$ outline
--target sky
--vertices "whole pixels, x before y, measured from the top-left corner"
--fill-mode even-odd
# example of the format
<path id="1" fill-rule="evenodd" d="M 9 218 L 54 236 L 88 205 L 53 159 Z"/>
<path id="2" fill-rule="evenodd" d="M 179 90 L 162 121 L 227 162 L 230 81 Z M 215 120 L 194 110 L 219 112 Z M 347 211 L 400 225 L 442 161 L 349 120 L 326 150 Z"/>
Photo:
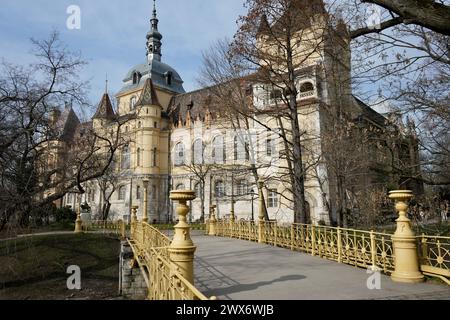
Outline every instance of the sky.
<path id="1" fill-rule="evenodd" d="M 119 92 L 123 78 L 132 67 L 146 60 L 146 35 L 149 30 L 153 4 L 153 0 L 134 0 L 130 1 L 104 0 L 2 0 L 0 11 L 0 57 L 11 63 L 24 65 L 32 61 L 30 38 L 46 39 L 53 30 L 59 31 L 62 40 L 71 51 L 81 52 L 82 56 L 89 64 L 82 72 L 81 77 L 91 82 L 89 98 L 94 105 L 98 103 L 104 91 L 106 74 L 108 74 L 109 93 Z M 157 6 L 159 22 L 159 31 L 163 34 L 162 60 L 176 69 L 183 79 L 186 92 L 198 88 L 196 81 L 201 65 L 202 52 L 206 50 L 217 40 L 226 37 L 231 38 L 237 29 L 236 22 L 239 15 L 245 13 L 242 0 L 157 0 Z M 66 23 L 70 15 L 66 9 L 72 5 L 77 5 L 81 10 L 81 28 L 69 30 Z"/>

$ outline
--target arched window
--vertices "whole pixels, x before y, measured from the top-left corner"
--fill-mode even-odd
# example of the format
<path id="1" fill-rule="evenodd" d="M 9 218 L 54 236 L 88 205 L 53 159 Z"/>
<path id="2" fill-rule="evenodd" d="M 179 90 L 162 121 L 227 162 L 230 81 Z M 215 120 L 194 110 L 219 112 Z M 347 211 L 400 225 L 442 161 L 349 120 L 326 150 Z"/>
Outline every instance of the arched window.
<path id="1" fill-rule="evenodd" d="M 220 136 L 216 136 L 213 140 L 212 151 L 212 158 L 215 164 L 221 164 L 225 162 L 226 157 L 225 146 L 223 136 L 219 135 Z"/>
<path id="2" fill-rule="evenodd" d="M 185 185 L 182 183 L 178 184 L 177 183 L 176 190 L 185 190 Z"/>
<path id="3" fill-rule="evenodd" d="M 133 84 L 138 84 L 140 81 L 142 76 L 141 75 L 139 72 L 134 72 L 133 75 Z"/>
<path id="4" fill-rule="evenodd" d="M 136 153 L 137 161 L 137 166 L 140 167 L 141 165 L 141 150 L 142 149 L 138 148 Z"/>
<path id="5" fill-rule="evenodd" d="M 151 198 L 153 199 L 157 199 L 157 189 L 156 185 L 152 185 L 151 192 Z"/>
<path id="6" fill-rule="evenodd" d="M 239 140 L 238 136 L 235 136 L 234 141 L 234 145 L 233 149 L 234 151 L 234 160 L 238 160 L 239 154 Z"/>
<path id="7" fill-rule="evenodd" d="M 140 120 L 138 123 L 138 128 L 141 128 L 142 126 L 142 124 Z"/>
<path id="8" fill-rule="evenodd" d="M 234 139 L 234 159 L 237 160 L 249 160 L 249 146 L 248 137 L 246 136 L 240 135 L 236 135 Z"/>
<path id="9" fill-rule="evenodd" d="M 198 139 L 194 142 L 193 147 L 193 164 L 203 164 L 203 160 L 204 150 L 203 142 L 201 139 Z"/>
<path id="10" fill-rule="evenodd" d="M 195 184 L 194 189 L 197 198 L 200 198 L 202 193 L 202 186 L 200 182 L 199 182 Z"/>
<path id="11" fill-rule="evenodd" d="M 125 200 L 126 196 L 126 186 L 121 186 L 120 188 L 119 186 L 118 195 L 118 200 L 122 201 Z"/>
<path id="12" fill-rule="evenodd" d="M 134 95 L 130 100 L 130 110 L 134 110 L 135 108 L 135 106 L 137 102 L 137 99 Z"/>
<path id="13" fill-rule="evenodd" d="M 174 162 L 176 166 L 181 166 L 185 164 L 185 148 L 184 144 L 180 142 L 175 146 L 174 155 Z"/>
<path id="14" fill-rule="evenodd" d="M 166 84 L 169 86 L 173 85 L 172 84 L 173 75 L 172 72 L 168 71 L 170 72 L 168 72 L 165 74 L 166 78 Z"/>
<path id="15" fill-rule="evenodd" d="M 248 185 L 247 180 L 243 179 L 237 182 L 237 195 L 242 196 L 247 194 L 248 192 Z"/>
<path id="16" fill-rule="evenodd" d="M 130 153 L 129 146 L 124 146 L 122 149 L 121 165 L 121 169 L 123 170 L 130 169 Z"/>
<path id="17" fill-rule="evenodd" d="M 142 187 L 138 186 L 136 188 L 136 199 L 139 199 L 137 200 L 141 199 L 141 188 Z"/>
<path id="18" fill-rule="evenodd" d="M 215 193 L 215 197 L 217 198 L 221 198 L 225 196 L 225 185 L 223 181 L 220 180 L 215 182 L 215 189 L 214 187 Z"/>
<path id="19" fill-rule="evenodd" d="M 306 82 L 302 84 L 301 83 L 300 89 L 300 93 L 305 93 L 309 92 L 314 91 L 314 85 L 310 82 Z"/>

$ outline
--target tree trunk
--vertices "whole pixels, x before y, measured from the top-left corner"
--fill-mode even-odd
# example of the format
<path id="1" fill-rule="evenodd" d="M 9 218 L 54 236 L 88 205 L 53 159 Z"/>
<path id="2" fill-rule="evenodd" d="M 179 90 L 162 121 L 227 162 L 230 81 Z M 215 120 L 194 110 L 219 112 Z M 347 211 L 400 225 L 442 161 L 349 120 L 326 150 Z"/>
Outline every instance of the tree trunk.
<path id="1" fill-rule="evenodd" d="M 290 105 L 291 121 L 293 144 L 293 177 L 294 175 L 293 184 L 293 191 L 294 213 L 294 219 L 295 223 L 307 223 L 306 218 L 306 205 L 304 185 L 305 178 L 302 157 L 300 128 L 299 123 L 297 106 L 296 99 L 296 95 L 291 95 L 289 103 Z"/>

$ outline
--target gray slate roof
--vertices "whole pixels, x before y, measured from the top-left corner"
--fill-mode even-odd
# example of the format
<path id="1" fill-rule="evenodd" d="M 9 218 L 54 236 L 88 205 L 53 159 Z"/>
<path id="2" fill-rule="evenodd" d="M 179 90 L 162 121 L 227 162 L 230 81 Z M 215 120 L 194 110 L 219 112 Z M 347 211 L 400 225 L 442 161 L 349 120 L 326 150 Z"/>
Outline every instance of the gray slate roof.
<path id="1" fill-rule="evenodd" d="M 168 65 L 159 61 L 154 59 L 152 60 L 150 66 L 147 62 L 139 64 L 130 69 L 123 81 L 124 85 L 118 93 L 119 94 L 135 89 L 139 89 L 143 88 L 146 79 L 151 78 L 154 85 L 160 88 L 168 90 L 180 94 L 185 93 L 183 86 L 183 81 L 179 74 L 175 69 Z M 133 84 L 133 75 L 134 71 L 140 73 L 142 77 L 138 84 Z M 166 81 L 166 76 L 169 72 L 172 73 L 172 84 L 169 86 Z"/>

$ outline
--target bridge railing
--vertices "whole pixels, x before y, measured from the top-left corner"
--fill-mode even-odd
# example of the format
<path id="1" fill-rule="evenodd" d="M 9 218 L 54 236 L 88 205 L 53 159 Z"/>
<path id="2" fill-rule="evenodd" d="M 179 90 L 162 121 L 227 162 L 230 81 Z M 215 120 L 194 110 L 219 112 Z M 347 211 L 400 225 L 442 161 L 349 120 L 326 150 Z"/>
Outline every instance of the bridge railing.
<path id="1" fill-rule="evenodd" d="M 418 237 L 418 248 L 421 266 L 421 270 L 426 274 L 439 276 L 445 282 L 450 285 L 450 237 L 436 236 L 431 236 L 423 234 Z"/>
<path id="2" fill-rule="evenodd" d="M 83 231 L 87 232 L 91 232 L 93 231 L 106 233 L 115 235 L 119 236 L 124 239 L 126 236 L 127 231 L 130 227 L 122 220 L 115 221 L 107 220 L 95 220 L 91 221 L 87 221 L 82 223 L 82 227 Z"/>
<path id="3" fill-rule="evenodd" d="M 131 235 L 128 241 L 133 251 L 134 256 L 138 263 L 148 287 L 148 300 L 209 300 L 184 277 L 180 274 L 180 268 L 171 261 L 169 251 L 171 240 L 157 229 L 147 223 L 135 221 L 131 225 Z"/>
<path id="4" fill-rule="evenodd" d="M 438 277 L 450 285 L 450 237 L 432 236 L 424 235 L 416 237 L 410 227 L 410 222 L 406 215 L 408 206 L 405 202 L 413 196 L 411 191 L 392 191 L 390 197 L 396 201 L 396 208 L 399 213 L 397 233 L 393 234 L 326 226 L 320 226 L 305 224 L 280 224 L 276 221 L 266 221 L 260 218 L 257 225 L 251 221 L 238 221 L 224 220 L 216 221 L 213 214 L 213 219 L 207 222 L 207 229 L 214 231 L 207 234 L 253 241 L 302 252 L 354 266 L 379 270 L 387 274 L 391 274 L 393 279 L 402 282 L 420 282 L 423 278 L 423 274 Z"/>

